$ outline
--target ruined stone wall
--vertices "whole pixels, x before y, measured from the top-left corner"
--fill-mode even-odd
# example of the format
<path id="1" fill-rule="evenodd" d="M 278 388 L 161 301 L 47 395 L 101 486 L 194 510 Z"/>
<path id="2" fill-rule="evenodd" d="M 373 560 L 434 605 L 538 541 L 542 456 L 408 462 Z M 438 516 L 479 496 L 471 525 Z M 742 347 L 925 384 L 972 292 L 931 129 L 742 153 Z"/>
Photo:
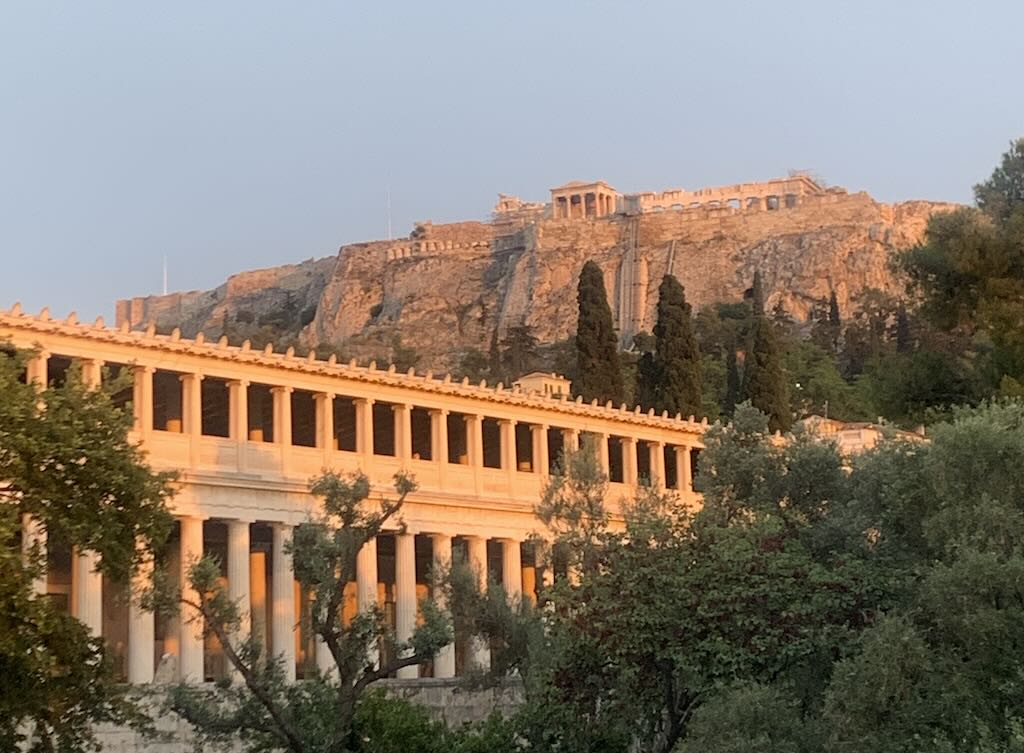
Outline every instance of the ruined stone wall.
<path id="1" fill-rule="evenodd" d="M 484 721 L 495 710 L 509 717 L 523 702 L 521 685 L 512 679 L 495 688 L 470 690 L 455 679 L 444 680 L 436 679 L 401 680 L 381 680 L 373 686 L 396 698 L 400 698 L 424 707 L 437 719 L 456 729 L 466 724 Z M 161 695 L 159 690 L 154 689 L 149 707 L 156 720 L 156 726 L 161 737 L 150 741 L 130 729 L 115 725 L 103 725 L 96 730 L 103 753 L 193 753 L 194 739 L 190 726 L 172 714 L 160 714 Z"/>

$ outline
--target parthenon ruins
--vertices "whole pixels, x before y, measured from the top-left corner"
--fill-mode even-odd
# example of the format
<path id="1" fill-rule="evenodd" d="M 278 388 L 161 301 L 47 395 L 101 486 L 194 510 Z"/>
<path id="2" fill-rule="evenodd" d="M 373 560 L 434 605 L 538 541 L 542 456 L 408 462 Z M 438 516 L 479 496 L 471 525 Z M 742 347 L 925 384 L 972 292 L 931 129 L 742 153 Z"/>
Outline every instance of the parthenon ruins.
<path id="1" fill-rule="evenodd" d="M 731 207 L 738 210 L 774 210 L 796 206 L 801 197 L 825 193 L 825 189 L 808 174 L 796 172 L 787 177 L 764 181 L 698 189 L 691 191 L 680 188 L 656 192 L 621 194 L 603 180 L 590 182 L 572 181 L 550 190 L 550 216 L 555 219 L 572 219 L 595 218 L 621 213 L 630 215 L 672 210 Z M 499 205 L 496 210 L 499 214 L 504 207 Z"/>

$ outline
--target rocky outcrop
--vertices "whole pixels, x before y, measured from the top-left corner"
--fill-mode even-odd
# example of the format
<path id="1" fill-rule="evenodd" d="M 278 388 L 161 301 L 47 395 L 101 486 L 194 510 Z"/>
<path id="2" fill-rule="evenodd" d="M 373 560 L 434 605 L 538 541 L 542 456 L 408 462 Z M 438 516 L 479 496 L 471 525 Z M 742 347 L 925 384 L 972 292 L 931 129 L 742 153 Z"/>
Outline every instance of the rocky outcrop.
<path id="1" fill-rule="evenodd" d="M 625 337 L 652 329 L 658 286 L 663 275 L 672 274 L 681 281 L 693 306 L 740 299 L 758 268 L 764 277 L 770 307 L 780 302 L 795 319 L 803 319 L 834 290 L 842 311 L 850 311 L 852 298 L 868 287 L 899 293 L 900 286 L 887 265 L 891 253 L 921 240 L 929 215 L 955 206 L 919 200 L 883 206 L 866 195 L 832 191 L 803 198 L 797 206 L 771 211 L 727 208 L 673 211 L 582 220 L 544 218 L 539 212 L 485 223 L 421 224 L 408 238 L 343 246 L 336 257 L 236 275 L 214 291 L 135 299 L 118 303 L 118 319 L 138 328 L 153 320 L 159 327 L 179 326 L 187 337 L 201 330 L 214 337 L 227 327 L 229 335 L 241 336 L 254 326 L 271 326 L 295 335 L 303 345 L 331 344 L 354 356 L 386 357 L 397 336 L 420 353 L 422 367 L 449 368 L 467 348 L 487 349 L 494 335 L 520 323 L 532 326 L 542 343 L 565 339 L 575 327 L 575 283 L 582 264 L 592 258 L 602 267 L 618 325 Z"/>

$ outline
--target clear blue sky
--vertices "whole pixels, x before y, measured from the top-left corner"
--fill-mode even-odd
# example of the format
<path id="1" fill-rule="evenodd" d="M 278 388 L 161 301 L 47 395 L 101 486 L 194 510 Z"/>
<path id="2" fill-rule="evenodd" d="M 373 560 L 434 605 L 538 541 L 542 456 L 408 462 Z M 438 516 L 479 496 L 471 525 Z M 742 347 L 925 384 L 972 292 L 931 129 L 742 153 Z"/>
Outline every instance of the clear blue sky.
<path id="1" fill-rule="evenodd" d="M 415 220 L 485 218 L 499 191 L 541 201 L 550 186 L 572 179 L 604 178 L 623 191 L 691 187 L 769 178 L 792 168 L 814 170 L 830 183 L 868 191 L 884 202 L 915 198 L 970 201 L 970 186 L 988 175 L 1011 138 L 1024 134 L 1024 1 L 880 0 L 677 2 L 406 2 L 44 2 L 7 0 L 0 10 L 0 309 L 20 299 L 31 311 L 48 304 L 56 315 L 111 316 L 115 298 L 160 292 L 162 256 L 169 258 L 171 290 L 209 288 L 233 272 L 333 254 L 341 243 L 385 237 L 388 186 L 396 235 L 406 234 Z"/>

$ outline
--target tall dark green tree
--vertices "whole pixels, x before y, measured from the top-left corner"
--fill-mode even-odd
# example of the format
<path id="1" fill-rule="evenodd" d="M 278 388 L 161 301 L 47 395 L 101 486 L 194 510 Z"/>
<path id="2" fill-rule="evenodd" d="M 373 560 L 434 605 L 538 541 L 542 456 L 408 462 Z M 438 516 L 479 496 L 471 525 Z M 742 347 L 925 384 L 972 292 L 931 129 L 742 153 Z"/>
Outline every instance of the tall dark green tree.
<path id="1" fill-rule="evenodd" d="M 754 315 L 764 315 L 765 311 L 765 306 L 766 300 L 763 285 L 763 279 L 759 270 L 756 270 L 754 276 L 751 291 L 751 305 Z"/>
<path id="2" fill-rule="evenodd" d="M 503 378 L 510 382 L 515 379 L 538 369 L 540 363 L 538 350 L 539 342 L 534 332 L 534 328 L 525 324 L 508 327 L 505 336 L 500 342 Z"/>
<path id="3" fill-rule="evenodd" d="M 828 321 L 831 336 L 832 336 L 831 344 L 833 353 L 838 350 L 840 337 L 842 328 L 842 323 L 840 311 L 835 290 L 832 290 L 830 295 Z"/>
<path id="4" fill-rule="evenodd" d="M 601 403 L 610 400 L 617 403 L 623 400 L 624 386 L 616 334 L 600 268 L 592 261 L 587 261 L 581 270 L 578 287 L 578 322 L 575 343 L 576 347 L 577 367 L 573 384 L 574 392 L 587 400 L 597 399 Z"/>
<path id="5" fill-rule="evenodd" d="M 723 407 L 723 410 L 726 415 L 732 415 L 733 411 L 740 400 L 740 395 L 742 388 L 742 384 L 737 359 L 736 350 L 735 345 L 727 351 L 726 358 L 726 389 Z"/>
<path id="6" fill-rule="evenodd" d="M 792 422 L 787 380 L 782 363 L 782 354 L 773 328 L 764 313 L 764 294 L 760 273 L 756 272 L 754 280 L 753 291 L 753 322 L 750 342 L 744 362 L 742 389 L 742 397 L 767 415 L 772 430 L 788 430 Z"/>
<path id="7" fill-rule="evenodd" d="M 691 319 L 691 307 L 686 301 L 683 287 L 673 276 L 665 275 L 659 288 L 659 298 L 657 308 L 657 320 L 654 330 L 656 342 L 652 369 L 639 371 L 641 380 L 654 380 L 640 392 L 654 397 L 653 403 L 645 406 L 667 411 L 671 414 L 700 415 L 702 406 L 700 351 Z"/>

